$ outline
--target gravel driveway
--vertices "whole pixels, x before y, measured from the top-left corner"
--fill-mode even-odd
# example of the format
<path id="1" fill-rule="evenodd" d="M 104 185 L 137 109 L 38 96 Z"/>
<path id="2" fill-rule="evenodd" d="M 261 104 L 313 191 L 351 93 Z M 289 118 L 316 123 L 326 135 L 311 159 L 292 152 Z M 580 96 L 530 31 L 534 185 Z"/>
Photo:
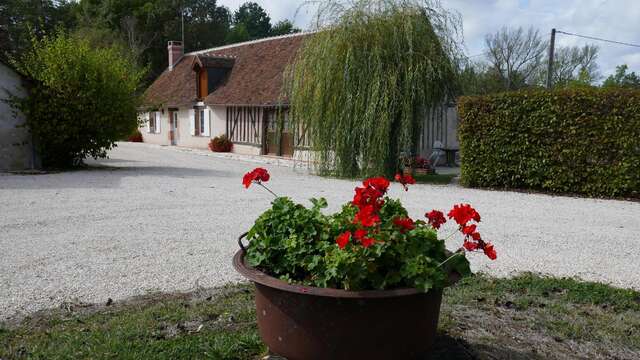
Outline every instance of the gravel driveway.
<path id="1" fill-rule="evenodd" d="M 0 175 L 0 320 L 40 309 L 58 306 L 64 301 L 104 302 L 153 291 L 172 291 L 214 286 L 240 279 L 229 262 L 237 248 L 236 239 L 269 204 L 270 195 L 258 188 L 243 189 L 240 176 L 257 165 L 250 162 L 217 158 L 143 144 L 124 143 L 110 153 L 111 159 L 96 162 L 106 167 L 91 170 L 41 175 Z M 474 269 L 505 277 L 516 271 L 534 271 L 563 276 L 567 275 L 640 289 L 640 203 L 466 189 L 456 186 L 415 185 L 406 194 L 395 185 L 390 195 L 402 198 L 412 216 L 419 217 L 429 208 L 448 209 L 453 203 L 470 202 L 482 213 L 483 221 L 479 228 L 485 238 L 493 241 L 498 252 L 498 261 L 491 262 L 480 255 L 470 257 Z M 332 211 L 351 198 L 356 182 L 315 177 L 286 167 L 266 165 L 272 175 L 271 187 L 276 192 L 304 202 L 309 197 L 327 197 Z M 459 241 L 450 241 L 450 249 L 460 245 Z"/>

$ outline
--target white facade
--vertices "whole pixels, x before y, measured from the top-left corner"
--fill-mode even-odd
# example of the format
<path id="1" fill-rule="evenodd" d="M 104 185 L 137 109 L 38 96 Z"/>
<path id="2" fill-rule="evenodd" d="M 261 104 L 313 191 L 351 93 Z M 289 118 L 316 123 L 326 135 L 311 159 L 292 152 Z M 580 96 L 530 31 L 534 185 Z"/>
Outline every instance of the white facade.
<path id="1" fill-rule="evenodd" d="M 142 125 L 140 129 L 144 142 L 160 145 L 173 145 L 185 147 L 204 149 L 208 149 L 209 141 L 215 137 L 226 134 L 227 121 L 226 118 L 227 108 L 224 106 L 205 106 L 200 110 L 204 111 L 204 120 L 201 124 L 203 130 L 197 135 L 195 131 L 197 127 L 196 122 L 200 118 L 195 116 L 196 109 L 183 107 L 177 108 L 166 107 L 151 113 L 147 112 L 139 114 Z M 234 144 L 232 152 L 236 153 L 250 155 L 260 155 L 261 152 L 259 147 L 241 144 Z M 173 133 L 173 144 L 171 138 L 172 125 L 170 115 L 177 112 L 177 126 Z M 149 119 L 155 119 L 155 124 L 151 124 Z"/>
<path id="2" fill-rule="evenodd" d="M 31 135 L 28 129 L 24 126 L 25 122 L 24 116 L 20 113 L 16 113 L 6 101 L 11 95 L 23 97 L 28 95 L 23 83 L 23 78 L 10 67 L 0 62 L 0 171 L 32 169 L 40 167 L 39 160 L 35 154 Z"/>

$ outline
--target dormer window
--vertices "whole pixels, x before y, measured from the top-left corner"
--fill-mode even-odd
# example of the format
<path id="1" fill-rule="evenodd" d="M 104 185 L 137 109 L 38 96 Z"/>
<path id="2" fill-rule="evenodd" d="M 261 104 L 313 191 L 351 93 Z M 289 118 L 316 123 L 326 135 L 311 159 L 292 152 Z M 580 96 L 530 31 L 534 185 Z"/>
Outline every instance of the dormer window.
<path id="1" fill-rule="evenodd" d="M 214 91 L 222 84 L 223 84 L 234 64 L 234 59 L 225 57 L 201 56 L 195 56 L 192 68 L 196 74 L 197 86 L 197 98 L 201 100 Z"/>
<path id="2" fill-rule="evenodd" d="M 202 99 L 206 97 L 209 93 L 208 88 L 208 72 L 206 68 L 201 68 L 198 72 L 198 99 Z"/>

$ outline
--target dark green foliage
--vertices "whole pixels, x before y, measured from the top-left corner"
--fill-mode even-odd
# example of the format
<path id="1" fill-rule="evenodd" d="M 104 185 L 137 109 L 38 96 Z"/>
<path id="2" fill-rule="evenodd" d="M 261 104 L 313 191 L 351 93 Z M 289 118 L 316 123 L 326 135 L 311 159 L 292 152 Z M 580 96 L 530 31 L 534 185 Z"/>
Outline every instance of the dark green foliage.
<path id="1" fill-rule="evenodd" d="M 602 86 L 606 88 L 631 88 L 640 89 L 640 76 L 633 72 L 627 73 L 629 67 L 625 64 L 619 66 L 617 66 L 615 74 L 611 75 L 603 82 Z"/>
<path id="2" fill-rule="evenodd" d="M 184 14 L 185 52 L 199 50 L 231 43 L 266 37 L 271 35 L 297 32 L 295 28 L 286 26 L 291 22 L 286 21 L 277 24 L 272 28 L 269 17 L 263 9 L 254 3 L 245 3 L 235 13 L 215 0 L 78 0 L 2 0 L 0 4 L 0 59 L 9 57 L 18 58 L 29 49 L 32 35 L 40 38 L 46 34 L 51 35 L 57 26 L 71 33 L 82 36 L 87 36 L 93 45 L 103 45 L 123 41 L 135 56 L 139 64 L 149 65 L 150 71 L 147 81 L 151 81 L 167 68 L 167 40 L 182 40 L 181 14 Z"/>
<path id="3" fill-rule="evenodd" d="M 561 193 L 577 193 L 586 195 L 615 197 L 620 196 L 639 197 L 640 190 L 640 91 L 588 88 L 550 91 L 541 90 L 504 93 L 479 97 L 462 97 L 458 106 L 460 118 L 459 136 L 462 161 L 461 182 L 468 186 L 536 189 Z"/>
<path id="4" fill-rule="evenodd" d="M 301 32 L 301 29 L 295 27 L 293 23 L 290 20 L 286 19 L 278 22 L 271 28 L 270 33 L 271 36 L 277 36 Z"/>
<path id="5" fill-rule="evenodd" d="M 347 7 L 341 6 L 339 1 L 326 0 L 320 8 L 320 16 L 328 17 L 330 29 L 319 32 L 308 38 L 300 52 L 290 77 L 291 118 L 302 129 L 307 129 L 321 173 L 350 177 L 384 174 L 391 177 L 399 167 L 398 159 L 401 153 L 414 154 L 424 118 L 424 109 L 440 104 L 449 93 L 455 81 L 455 71 L 452 59 L 457 53 L 451 34 L 456 19 L 432 1 L 372 0 L 353 2 Z"/>
<path id="6" fill-rule="evenodd" d="M 67 0 L 1 0 L 0 5 L 0 59 L 6 59 L 7 56 L 15 58 L 20 56 L 20 54 L 30 48 L 32 35 L 39 37 L 51 32 L 58 26 L 73 27 L 77 24 L 76 14 L 79 7 L 77 3 Z"/>
<path id="7" fill-rule="evenodd" d="M 346 229 L 355 230 L 352 220 L 357 210 L 352 204 L 343 205 L 342 211 L 332 215 L 325 215 L 320 211 L 327 205 L 325 199 L 311 199 L 313 205 L 310 209 L 282 197 L 273 201 L 273 206 L 259 217 L 247 236 L 250 241 L 247 258 L 250 265 L 283 280 L 312 286 L 356 290 L 386 289 L 412 287 L 427 291 L 433 288 L 442 288 L 445 284 L 445 269 L 454 268 L 461 274 L 466 275 L 470 273 L 468 262 L 464 256 L 456 256 L 444 266 L 438 266 L 447 258 L 443 241 L 437 239 L 437 234 L 430 226 L 421 221 L 416 222 L 416 228 L 404 234 L 392 223 L 395 217 L 406 217 L 407 213 L 398 200 L 386 198 L 380 213 L 382 223 L 380 233 L 374 236 L 385 239 L 366 247 L 350 242 L 343 250 L 336 245 L 336 238 Z"/>
<path id="8" fill-rule="evenodd" d="M 235 25 L 243 24 L 251 40 L 269 36 L 271 29 L 271 19 L 263 8 L 254 2 L 246 2 L 240 6 L 233 16 Z"/>
<path id="9" fill-rule="evenodd" d="M 34 40 L 31 50 L 25 53 L 16 66 L 34 82 L 30 96 L 24 99 L 15 99 L 14 105 L 26 115 L 28 125 L 36 141 L 45 167 L 67 167 L 78 163 L 86 157 L 106 157 L 106 151 L 113 147 L 115 142 L 129 136 L 138 125 L 137 114 L 139 103 L 139 86 L 144 73 L 122 50 L 115 47 L 101 48 L 92 48 L 88 41 L 69 36 L 60 31 L 55 38 L 44 37 L 40 40 Z"/>

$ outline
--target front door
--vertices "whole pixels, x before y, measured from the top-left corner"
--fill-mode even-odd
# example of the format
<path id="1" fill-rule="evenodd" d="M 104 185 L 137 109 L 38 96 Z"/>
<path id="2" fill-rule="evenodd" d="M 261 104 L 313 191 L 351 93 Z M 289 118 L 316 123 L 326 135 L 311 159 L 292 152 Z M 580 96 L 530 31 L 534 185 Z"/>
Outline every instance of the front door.
<path id="1" fill-rule="evenodd" d="M 170 141 L 171 145 L 175 145 L 177 144 L 178 132 L 178 111 L 173 110 L 175 111 L 170 111 L 169 115 L 170 123 L 170 132 L 169 130 Z"/>
<path id="2" fill-rule="evenodd" d="M 288 117 L 288 113 L 286 112 L 281 113 L 283 118 L 281 120 L 277 110 L 266 110 L 266 154 L 271 155 L 290 157 L 293 156 L 293 152 L 294 148 L 293 143 L 293 136 L 292 131 L 289 125 Z"/>

